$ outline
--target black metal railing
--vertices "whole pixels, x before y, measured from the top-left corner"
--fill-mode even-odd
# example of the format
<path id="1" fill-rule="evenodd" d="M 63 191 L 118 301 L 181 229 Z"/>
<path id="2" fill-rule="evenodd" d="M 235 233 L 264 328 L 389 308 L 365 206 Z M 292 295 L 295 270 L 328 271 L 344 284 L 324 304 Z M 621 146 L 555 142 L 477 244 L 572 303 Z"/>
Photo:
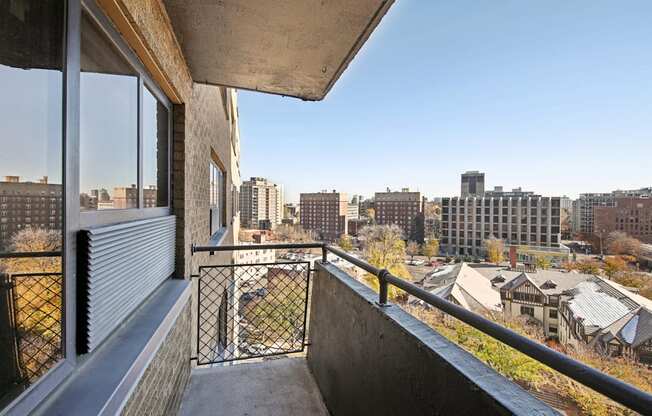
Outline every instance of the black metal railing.
<path id="1" fill-rule="evenodd" d="M 305 344 L 310 275 L 310 263 L 300 261 L 267 263 L 216 265 L 207 265 L 199 267 L 198 281 L 197 324 L 197 363 L 203 365 L 293 353 L 304 351 Z"/>
<path id="2" fill-rule="evenodd" d="M 52 258 L 61 256 L 61 252 L 16 252 L 0 254 L 0 321 L 2 328 L 1 346 L 3 353 L 2 364 L 7 372 L 2 380 L 3 384 L 2 389 L 5 396 L 13 396 L 26 388 L 48 371 L 63 357 L 62 330 L 63 279 L 60 270 L 60 261 Z"/>
<path id="3" fill-rule="evenodd" d="M 379 284 L 379 306 L 388 306 L 388 286 L 392 285 L 454 317 L 480 331 L 582 384 L 631 409 L 642 414 L 652 414 L 652 395 L 620 380 L 604 373 L 500 325 L 482 316 L 435 295 L 411 283 L 393 275 L 387 269 L 380 269 L 336 247 L 322 243 L 303 243 L 299 244 L 271 244 L 228 246 L 192 246 L 191 253 L 242 250 L 316 248 L 322 249 L 322 261 L 327 263 L 327 256 L 329 252 L 377 277 Z"/>

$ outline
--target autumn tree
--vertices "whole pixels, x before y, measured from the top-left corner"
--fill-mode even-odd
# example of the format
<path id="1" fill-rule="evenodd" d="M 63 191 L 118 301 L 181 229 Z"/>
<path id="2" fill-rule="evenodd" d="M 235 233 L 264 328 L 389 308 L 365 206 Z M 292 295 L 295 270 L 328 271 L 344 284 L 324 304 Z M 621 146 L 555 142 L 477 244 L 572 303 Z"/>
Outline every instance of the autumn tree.
<path id="1" fill-rule="evenodd" d="M 613 278 L 613 277 L 627 269 L 627 265 L 623 258 L 619 256 L 610 256 L 605 259 L 603 268 L 605 273 L 609 278 Z"/>
<path id="2" fill-rule="evenodd" d="M 439 253 L 439 240 L 435 239 L 429 239 L 422 247 L 422 254 L 427 257 L 430 262 L 431 258 Z"/>
<path id="3" fill-rule="evenodd" d="M 610 254 L 621 255 L 626 255 L 637 256 L 640 252 L 641 246 L 641 242 L 637 239 L 621 231 L 614 231 L 609 234 L 606 239 L 606 243 L 607 249 Z"/>
<path id="4" fill-rule="evenodd" d="M 406 253 L 406 249 L 402 231 L 397 225 L 370 225 L 362 228 L 359 234 L 360 239 L 363 243 L 364 255 L 367 261 L 372 265 L 381 269 L 386 269 L 395 276 L 411 281 L 411 276 L 404 264 L 404 260 Z M 388 292 L 389 298 L 395 301 L 405 297 L 404 291 L 390 285 Z M 379 291 L 379 286 L 377 277 L 367 273 L 364 278 L 365 282 L 375 290 Z"/>
<path id="5" fill-rule="evenodd" d="M 353 248 L 352 237 L 346 234 L 342 234 L 338 241 L 338 246 L 343 249 L 341 250 L 347 251 L 351 251 Z"/>
<path id="6" fill-rule="evenodd" d="M 537 256 L 536 259 L 536 267 L 539 269 L 544 269 L 542 270 L 548 269 L 552 267 L 552 264 L 550 258 L 546 256 Z"/>
<path id="7" fill-rule="evenodd" d="M 492 236 L 492 237 L 484 241 L 485 246 L 487 254 L 487 257 L 489 261 L 498 265 L 503 261 L 504 257 L 504 243 L 503 241 Z"/>
<path id="8" fill-rule="evenodd" d="M 601 267 L 600 263 L 592 260 L 586 260 L 575 263 L 574 268 L 580 272 L 586 274 L 591 274 L 596 275 L 600 273 Z"/>
<path id="9" fill-rule="evenodd" d="M 407 245 L 406 251 L 407 255 L 409 255 L 412 261 L 414 260 L 414 256 L 418 255 L 420 250 L 419 244 L 415 241 L 409 241 Z"/>

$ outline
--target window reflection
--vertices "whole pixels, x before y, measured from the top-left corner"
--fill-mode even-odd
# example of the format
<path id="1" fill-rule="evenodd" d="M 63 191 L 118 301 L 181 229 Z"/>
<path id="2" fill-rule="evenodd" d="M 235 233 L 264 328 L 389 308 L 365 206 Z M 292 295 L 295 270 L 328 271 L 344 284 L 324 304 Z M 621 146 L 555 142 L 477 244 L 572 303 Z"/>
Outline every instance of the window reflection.
<path id="1" fill-rule="evenodd" d="M 92 210 L 138 208 L 137 168 L 138 152 L 137 118 L 138 110 L 138 78 L 135 72 L 88 15 L 83 14 L 81 28 L 80 131 L 80 205 L 81 211 Z"/>
<path id="2" fill-rule="evenodd" d="M 156 99 L 146 87 L 143 92 L 143 188 L 144 207 L 163 207 L 168 205 L 168 116 L 168 109 Z"/>
<path id="3" fill-rule="evenodd" d="M 65 2 L 57 0 L 15 0 L 0 2 L 0 89 L 5 99 L 0 102 L 0 251 L 10 255 L 15 252 L 60 251 L 62 246 L 62 216 L 63 200 L 62 177 L 62 99 L 63 27 Z M 61 263 L 60 257 L 0 258 L 0 411 L 18 395 L 48 371 L 63 357 L 62 312 L 63 305 Z"/>

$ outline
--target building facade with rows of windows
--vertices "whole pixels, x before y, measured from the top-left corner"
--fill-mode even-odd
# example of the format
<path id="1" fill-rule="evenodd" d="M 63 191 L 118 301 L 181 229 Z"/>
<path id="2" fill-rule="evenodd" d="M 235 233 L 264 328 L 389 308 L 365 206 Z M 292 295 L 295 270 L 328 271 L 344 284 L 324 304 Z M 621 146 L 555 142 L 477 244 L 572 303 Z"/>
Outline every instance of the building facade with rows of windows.
<path id="1" fill-rule="evenodd" d="M 495 197 L 442 198 L 441 244 L 443 252 L 452 255 L 468 255 L 479 256 L 485 253 L 485 240 L 492 238 L 503 240 L 505 247 L 518 246 L 554 251 L 561 247 L 560 213 L 560 198 L 534 196 L 530 197 Z"/>

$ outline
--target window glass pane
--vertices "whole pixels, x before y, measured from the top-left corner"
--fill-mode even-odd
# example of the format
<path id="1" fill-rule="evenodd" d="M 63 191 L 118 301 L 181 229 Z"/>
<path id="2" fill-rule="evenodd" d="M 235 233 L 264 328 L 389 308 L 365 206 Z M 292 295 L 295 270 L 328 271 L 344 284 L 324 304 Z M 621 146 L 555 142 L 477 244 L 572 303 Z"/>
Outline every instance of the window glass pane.
<path id="1" fill-rule="evenodd" d="M 119 53 L 106 36 L 95 24 L 88 15 L 83 14 L 81 23 L 80 148 L 80 206 L 82 210 L 94 210 L 134 208 L 138 206 L 137 170 L 138 143 L 137 135 L 138 79 L 136 73 Z"/>
<path id="2" fill-rule="evenodd" d="M 0 103 L 0 252 L 21 252 L 62 251 L 62 211 L 63 203 L 62 180 L 62 105 L 63 29 L 65 2 L 57 0 L 14 0 L 0 2 L 0 90 L 4 99 Z M 18 395 L 55 365 L 63 357 L 62 307 L 63 309 L 61 262 L 60 257 L 0 258 L 0 411 Z"/>
<path id="3" fill-rule="evenodd" d="M 143 92 L 143 176 L 144 198 L 144 207 L 159 207 L 168 206 L 168 125 L 169 117 L 167 108 L 157 100 L 146 87 Z"/>

